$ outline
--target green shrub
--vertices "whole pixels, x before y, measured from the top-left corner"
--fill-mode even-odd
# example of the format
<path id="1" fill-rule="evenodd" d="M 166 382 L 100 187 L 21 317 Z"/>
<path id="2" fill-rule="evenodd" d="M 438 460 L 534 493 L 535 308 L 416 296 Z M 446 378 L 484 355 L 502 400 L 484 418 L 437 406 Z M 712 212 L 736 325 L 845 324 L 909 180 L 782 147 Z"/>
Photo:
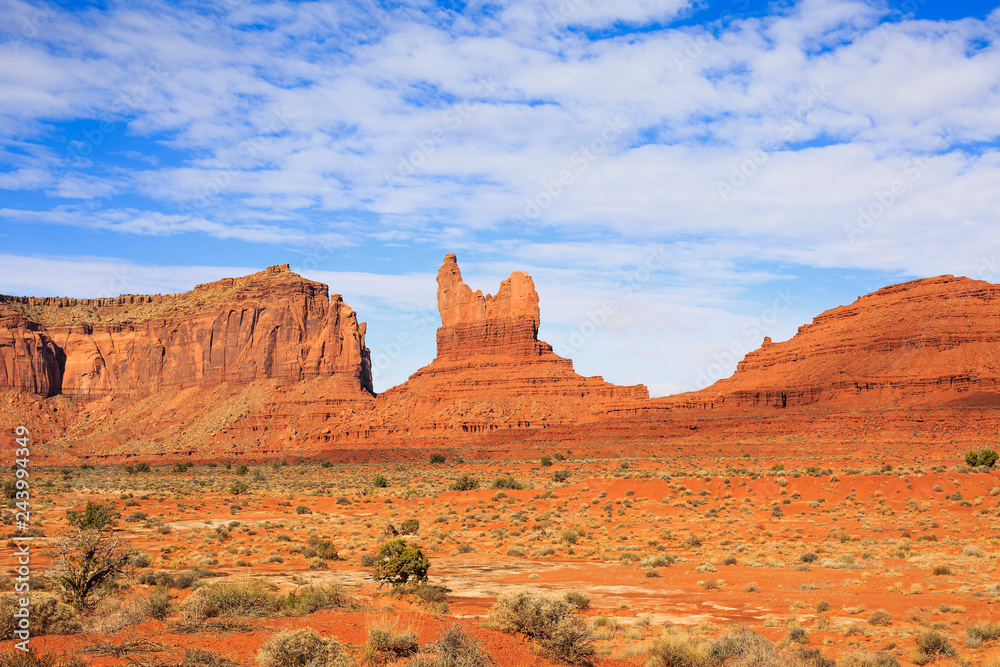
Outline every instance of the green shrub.
<path id="1" fill-rule="evenodd" d="M 228 490 L 230 494 L 237 495 L 244 494 L 248 492 L 250 488 L 246 481 L 238 480 L 232 484 Z"/>
<path id="2" fill-rule="evenodd" d="M 186 462 L 178 462 L 180 463 L 175 463 L 172 469 L 172 473 L 185 473 L 191 466 L 191 464 Z"/>
<path id="3" fill-rule="evenodd" d="M 545 455 L 541 457 L 540 462 L 541 466 L 547 467 L 552 465 L 552 459 L 549 455 Z"/>
<path id="4" fill-rule="evenodd" d="M 308 506 L 304 505 L 300 505 L 295 508 L 296 515 L 297 514 L 303 515 L 308 514 L 312 514 L 312 510 Z"/>
<path id="5" fill-rule="evenodd" d="M 388 488 L 388 482 L 386 478 L 382 475 L 376 475 L 372 480 L 372 486 L 375 488 Z"/>
<path id="6" fill-rule="evenodd" d="M 325 560 L 338 560 L 339 556 L 338 551 L 335 545 L 331 540 L 323 539 L 313 536 L 307 541 L 308 547 L 304 553 L 305 557 L 310 558 L 319 558 Z"/>
<path id="7" fill-rule="evenodd" d="M 489 622 L 494 627 L 505 632 L 520 632 L 535 640 L 548 655 L 556 659 L 573 664 L 586 661 L 595 653 L 587 624 L 575 614 L 575 607 L 565 600 L 547 597 L 527 591 L 503 594 L 490 609 Z"/>
<path id="8" fill-rule="evenodd" d="M 381 546 L 375 560 L 373 579 L 381 584 L 388 583 L 394 585 L 404 584 L 412 578 L 417 581 L 426 581 L 430 564 L 427 558 L 418 548 L 410 546 L 402 539 L 398 539 L 386 543 Z"/>
<path id="9" fill-rule="evenodd" d="M 552 480 L 556 482 L 565 482 L 570 475 L 569 471 L 564 469 L 555 471 L 552 475 Z"/>
<path id="10" fill-rule="evenodd" d="M 979 450 L 971 450 L 966 453 L 965 458 L 966 464 L 972 467 L 980 466 L 993 467 L 996 463 L 998 459 L 998 454 L 995 450 L 989 449 L 981 449 Z"/>
<path id="11" fill-rule="evenodd" d="M 336 665 L 341 654 L 339 643 L 331 638 L 324 638 L 313 628 L 302 628 L 283 631 L 274 635 L 262 646 L 257 655 L 257 661 L 260 667 L 326 667 Z"/>
<path id="12" fill-rule="evenodd" d="M 403 521 L 400 526 L 400 533 L 404 535 L 411 535 L 415 534 L 419 531 L 420 525 L 418 520 L 414 518 L 410 518 Z"/>
<path id="13" fill-rule="evenodd" d="M 429 462 L 432 464 L 438 464 L 445 463 L 446 457 L 442 454 L 438 453 L 434 453 L 429 456 Z"/>
<path id="14" fill-rule="evenodd" d="M 28 593 L 7 593 L 0 595 L 0 640 L 8 640 L 14 638 L 15 620 L 14 614 L 20 609 L 19 602 L 20 598 L 27 597 L 29 601 L 28 609 L 31 636 L 76 634 L 82 631 L 82 626 L 72 607 L 59 601 L 56 596 L 48 593 L 32 592 Z"/>
<path id="15" fill-rule="evenodd" d="M 582 611 L 583 610 L 589 609 L 591 600 L 589 596 L 584 593 L 577 591 L 569 591 L 564 595 L 564 599 L 575 608 Z"/>
<path id="16" fill-rule="evenodd" d="M 151 468 L 149 464 L 145 462 L 140 462 L 135 465 L 135 472 L 140 473 L 147 473 L 151 471 Z"/>
<path id="17" fill-rule="evenodd" d="M 451 490 L 456 491 L 465 491 L 478 489 L 480 487 L 480 483 L 479 479 L 472 477 L 463 475 L 463 476 L 457 479 L 450 487 Z"/>
<path id="18" fill-rule="evenodd" d="M 88 501 L 83 511 L 73 510 L 66 511 L 67 522 L 72 526 L 84 530 L 99 530 L 112 527 L 115 521 L 111 508 L 107 505 L 92 502 Z"/>

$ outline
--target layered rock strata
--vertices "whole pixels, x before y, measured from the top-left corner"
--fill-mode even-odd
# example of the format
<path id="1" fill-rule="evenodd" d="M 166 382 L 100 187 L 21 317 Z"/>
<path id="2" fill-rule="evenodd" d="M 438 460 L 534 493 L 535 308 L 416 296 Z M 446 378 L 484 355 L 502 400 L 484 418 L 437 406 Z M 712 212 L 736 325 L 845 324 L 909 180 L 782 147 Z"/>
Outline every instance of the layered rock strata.
<path id="1" fill-rule="evenodd" d="M 369 356 L 365 343 L 365 326 L 338 293 L 330 297 L 326 285 L 303 279 L 283 264 L 248 276 L 198 285 L 192 292 L 170 295 L 127 295 L 105 300 L 0 296 L 0 388 L 28 391 L 45 396 L 63 394 L 82 401 L 107 396 L 142 398 L 168 388 L 206 387 L 224 383 L 247 384 L 256 380 L 273 379 L 295 382 L 314 377 L 334 377 L 359 391 L 372 391 Z"/>

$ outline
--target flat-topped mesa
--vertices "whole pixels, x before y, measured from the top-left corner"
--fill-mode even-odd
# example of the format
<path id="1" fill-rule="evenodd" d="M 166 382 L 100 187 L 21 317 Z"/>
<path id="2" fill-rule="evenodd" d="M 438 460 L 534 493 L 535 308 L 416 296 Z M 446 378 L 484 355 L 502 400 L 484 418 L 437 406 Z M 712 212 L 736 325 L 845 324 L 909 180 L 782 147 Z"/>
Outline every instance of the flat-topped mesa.
<path id="1" fill-rule="evenodd" d="M 97 299 L 0 297 L 0 389 L 17 389 L 47 396 L 61 393 L 84 400 L 110 395 L 144 397 L 161 389 L 211 386 L 225 382 L 244 384 L 263 379 L 301 380 L 316 377 L 335 377 L 348 390 L 372 392 L 369 356 L 364 340 L 365 326 L 338 293 L 330 297 L 327 286 L 298 276 L 285 263 L 241 278 L 228 278 L 197 286 L 190 292 L 166 295 L 129 295 Z"/>
<path id="2" fill-rule="evenodd" d="M 1000 399 L 1000 285 L 947 275 L 888 286 L 859 298 L 853 303 L 826 311 L 804 326 L 789 341 L 773 343 L 767 338 L 761 348 L 747 354 L 733 375 L 701 391 L 673 399 L 705 405 L 790 407 L 818 403 L 850 405 L 880 402 L 895 405 L 935 402 L 960 404 L 971 400 L 982 401 L 990 394 Z"/>
<path id="3" fill-rule="evenodd" d="M 462 279 L 455 255 L 449 252 L 445 257 L 437 276 L 438 289 L 437 298 L 442 325 L 437 332 L 437 356 L 439 360 L 459 361 L 482 355 L 538 356 L 551 351 L 551 347 L 537 340 L 539 321 L 539 299 L 531 277 L 524 272 L 516 271 L 503 281 L 496 295 L 483 295 L 481 290 L 473 291 Z"/>

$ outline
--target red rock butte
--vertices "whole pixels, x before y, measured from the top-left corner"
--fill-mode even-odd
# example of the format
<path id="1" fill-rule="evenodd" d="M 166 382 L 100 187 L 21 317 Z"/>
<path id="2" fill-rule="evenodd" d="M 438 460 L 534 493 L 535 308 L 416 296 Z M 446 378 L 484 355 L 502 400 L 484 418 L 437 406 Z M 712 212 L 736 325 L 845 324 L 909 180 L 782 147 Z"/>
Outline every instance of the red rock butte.
<path id="1" fill-rule="evenodd" d="M 744 357 L 733 376 L 697 392 L 650 400 L 643 385 L 624 387 L 576 374 L 571 363 L 538 338 L 539 300 L 531 276 L 515 270 L 491 296 L 464 283 L 454 254 L 447 254 L 437 276 L 440 316 L 436 358 L 400 385 L 374 396 L 364 324 L 339 295 L 278 265 L 242 278 L 218 280 L 182 294 L 80 299 L 0 296 L 0 421 L 8 428 L 23 424 L 31 428 L 41 460 L 264 459 L 297 456 L 351 460 L 426 459 L 427 451 L 450 451 L 466 457 L 530 457 L 558 448 L 583 456 L 678 455 L 694 452 L 781 454 L 823 452 L 834 455 L 881 443 L 920 443 L 961 448 L 995 435 L 1000 424 L 1000 285 L 949 276 L 917 280 L 885 288 L 818 316 L 788 341 L 764 344 Z"/>

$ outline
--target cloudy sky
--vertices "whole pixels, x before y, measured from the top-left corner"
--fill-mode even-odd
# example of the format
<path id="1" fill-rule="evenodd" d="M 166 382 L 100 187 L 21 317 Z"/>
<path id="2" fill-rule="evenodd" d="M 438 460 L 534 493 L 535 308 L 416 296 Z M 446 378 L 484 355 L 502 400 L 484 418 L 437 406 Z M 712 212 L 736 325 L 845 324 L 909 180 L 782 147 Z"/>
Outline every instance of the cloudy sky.
<path id="1" fill-rule="evenodd" d="M 891 283 L 949 273 L 1000 282 L 1000 12 L 994 2 L 804 0 L 797 2 L 653 0 L 576 0 L 256 2 L 92 2 L 0 0 L 0 293 L 86 297 L 176 291 L 280 263 L 332 287 L 367 321 L 378 390 L 398 383 L 434 357 L 435 273 L 445 252 L 456 252 L 467 283 L 490 293 L 512 269 L 532 273 L 541 296 L 542 336 L 581 371 L 619 383 L 646 383 L 654 396 L 695 388 L 731 373 L 737 360 L 767 335 L 782 341 L 821 312 Z"/>

